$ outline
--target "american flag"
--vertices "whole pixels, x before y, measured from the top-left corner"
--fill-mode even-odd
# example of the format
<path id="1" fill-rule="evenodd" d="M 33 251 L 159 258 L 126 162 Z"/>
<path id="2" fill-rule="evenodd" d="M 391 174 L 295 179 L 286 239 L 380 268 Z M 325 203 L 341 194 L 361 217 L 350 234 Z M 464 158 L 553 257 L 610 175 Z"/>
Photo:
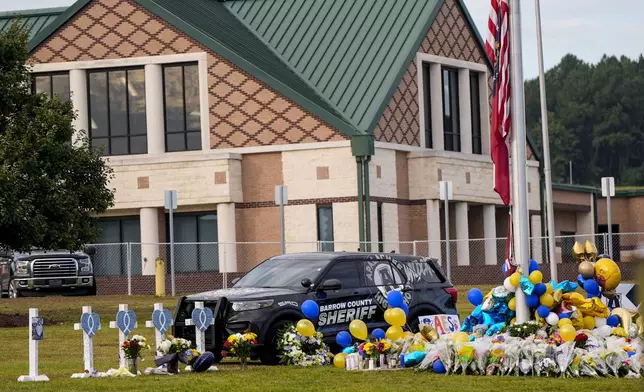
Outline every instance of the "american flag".
<path id="1" fill-rule="evenodd" d="M 509 7 L 508 0 L 491 0 L 491 9 L 488 23 L 489 33 L 486 42 L 486 51 L 494 67 L 494 78 L 492 110 L 491 149 L 491 154 L 494 165 L 494 188 L 507 206 L 510 202 L 509 155 L 506 140 L 510 132 L 511 120 L 510 109 L 511 105 L 510 101 L 509 34 Z"/>

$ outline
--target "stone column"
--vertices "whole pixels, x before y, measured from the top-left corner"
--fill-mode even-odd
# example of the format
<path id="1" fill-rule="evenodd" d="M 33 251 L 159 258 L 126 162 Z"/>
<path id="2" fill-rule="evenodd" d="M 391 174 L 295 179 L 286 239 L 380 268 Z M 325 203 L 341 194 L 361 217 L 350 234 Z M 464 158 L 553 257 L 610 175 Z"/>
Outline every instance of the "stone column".
<path id="1" fill-rule="evenodd" d="M 485 242 L 484 246 L 485 252 L 485 265 L 495 265 L 499 263 L 497 252 L 497 243 L 496 222 L 496 218 L 495 205 L 483 205 L 483 214 L 484 234 Z"/>
<path id="2" fill-rule="evenodd" d="M 456 235 L 457 265 L 462 266 L 470 266 L 469 238 L 468 209 L 468 202 L 455 202 L 455 225 Z"/>
<path id="3" fill-rule="evenodd" d="M 142 273 L 144 275 L 155 275 L 155 268 L 156 260 L 159 256 L 159 208 L 153 207 L 151 208 L 141 208 L 140 213 L 141 251 Z M 165 260 L 169 269 L 169 260 Z"/>
<path id="4" fill-rule="evenodd" d="M 238 272 L 237 261 L 236 226 L 235 203 L 219 203 L 217 206 L 217 213 L 219 252 L 219 266 L 220 272 Z"/>
<path id="5" fill-rule="evenodd" d="M 532 215 L 530 219 L 532 248 L 531 257 L 533 259 L 540 263 L 548 262 L 547 257 L 549 256 L 543 253 L 543 234 L 541 228 L 541 215 Z"/>
<path id="6" fill-rule="evenodd" d="M 89 138 L 89 118 L 88 103 L 87 74 L 85 70 L 81 69 L 70 70 L 70 89 L 71 101 L 76 112 L 77 116 L 73 123 L 75 131 L 72 137 L 72 142 L 74 145 L 78 145 L 79 139 L 79 131 L 85 130 Z"/>
<path id="7" fill-rule="evenodd" d="M 147 140 L 148 154 L 161 154 L 165 153 L 165 137 L 164 108 L 163 73 L 162 66 L 157 64 L 147 64 L 145 67 L 145 87 L 146 109 L 147 135 Z"/>
<path id="8" fill-rule="evenodd" d="M 488 79 L 488 73 L 481 73 L 479 76 L 479 94 L 481 113 L 481 139 L 482 155 L 488 155 L 491 153 L 490 146 L 490 130 L 491 126 L 490 121 L 490 107 Z"/>
<path id="9" fill-rule="evenodd" d="M 442 78 L 442 69 L 441 65 L 432 63 L 430 66 L 430 89 L 431 105 L 432 137 L 432 145 L 434 150 L 444 150 L 444 140 L 443 109 Z"/>
<path id="10" fill-rule="evenodd" d="M 440 208 L 440 200 L 426 200 L 427 216 L 427 222 L 428 240 L 429 242 L 427 251 L 429 257 L 440 259 L 442 265 L 441 241 Z"/>
<path id="11" fill-rule="evenodd" d="M 471 105 L 470 73 L 470 69 L 459 69 L 458 74 L 459 96 L 459 115 L 460 129 L 461 151 L 463 153 L 472 154 L 472 128 Z"/>

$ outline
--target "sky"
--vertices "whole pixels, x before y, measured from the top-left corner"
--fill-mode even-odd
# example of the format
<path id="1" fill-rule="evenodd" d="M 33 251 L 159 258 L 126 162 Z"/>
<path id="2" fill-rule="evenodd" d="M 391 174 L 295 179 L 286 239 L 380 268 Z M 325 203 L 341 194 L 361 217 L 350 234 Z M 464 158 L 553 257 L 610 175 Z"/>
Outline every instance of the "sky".
<path id="1" fill-rule="evenodd" d="M 541 0 L 544 58 L 545 68 L 549 69 L 558 63 L 561 58 L 568 53 L 574 54 L 585 61 L 594 63 L 600 60 L 603 54 L 620 56 L 625 55 L 632 58 L 640 57 L 643 47 L 635 43 L 644 36 L 644 24 L 637 19 L 644 14 L 644 0 Z M 538 73 L 535 13 L 535 0 L 521 0 L 524 77 L 527 79 L 536 77 Z M 75 0 L 0 0 L 0 12 L 18 9 L 57 7 L 71 5 Z M 487 23 L 489 12 L 490 0 L 464 0 L 483 38 L 487 35 Z M 617 5 L 615 8 L 606 5 Z"/>

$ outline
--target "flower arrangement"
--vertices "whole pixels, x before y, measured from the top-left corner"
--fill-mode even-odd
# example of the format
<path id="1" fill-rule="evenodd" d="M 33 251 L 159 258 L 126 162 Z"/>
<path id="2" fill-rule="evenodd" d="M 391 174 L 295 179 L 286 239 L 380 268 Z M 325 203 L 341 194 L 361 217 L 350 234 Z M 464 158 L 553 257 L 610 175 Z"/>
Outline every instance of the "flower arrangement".
<path id="1" fill-rule="evenodd" d="M 588 336 L 584 333 L 579 333 L 575 338 L 575 347 L 578 348 L 582 349 L 586 349 L 586 345 L 588 341 Z"/>
<path id="2" fill-rule="evenodd" d="M 329 350 L 322 340 L 323 335 L 318 331 L 311 337 L 305 337 L 298 333 L 294 325 L 291 325 L 284 328 L 280 333 L 277 345 L 278 349 L 281 353 L 281 363 L 286 364 L 300 366 L 329 365 L 331 361 Z"/>
<path id="3" fill-rule="evenodd" d="M 247 363 L 251 353 L 252 347 L 257 344 L 257 335 L 254 333 L 237 333 L 229 336 L 224 345 L 224 350 L 221 355 L 225 357 L 229 355 L 237 357 L 241 360 L 242 369 L 247 368 Z"/>
<path id="4" fill-rule="evenodd" d="M 188 340 L 180 338 L 177 338 L 171 335 L 167 335 L 165 339 L 160 345 L 159 352 L 164 355 L 173 354 L 175 353 L 182 354 L 188 350 L 189 350 L 191 346 L 191 342 Z"/>
<path id="5" fill-rule="evenodd" d="M 526 322 L 528 323 L 514 324 L 509 326 L 508 332 L 511 337 L 515 337 L 526 338 L 531 335 L 535 335 L 541 327 L 541 325 L 537 323 L 533 322 Z"/>
<path id="6" fill-rule="evenodd" d="M 144 337 L 139 335 L 134 335 L 131 339 L 125 340 L 122 344 L 121 349 L 124 353 L 125 358 L 129 360 L 130 373 L 136 376 L 138 373 L 138 360 L 141 359 L 142 361 L 142 352 L 151 348 Z"/>

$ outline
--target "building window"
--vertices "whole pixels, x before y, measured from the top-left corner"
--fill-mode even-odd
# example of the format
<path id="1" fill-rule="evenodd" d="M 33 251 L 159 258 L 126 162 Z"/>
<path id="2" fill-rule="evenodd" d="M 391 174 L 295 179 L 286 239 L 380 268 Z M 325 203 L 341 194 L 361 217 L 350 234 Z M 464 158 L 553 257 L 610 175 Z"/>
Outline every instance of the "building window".
<path id="1" fill-rule="evenodd" d="M 174 248 L 175 270 L 179 272 L 219 271 L 219 255 L 217 221 L 217 217 L 215 212 L 206 212 L 204 213 L 193 213 L 175 214 L 173 218 L 174 234 L 174 238 L 175 244 Z M 169 223 L 169 219 L 165 221 Z"/>
<path id="2" fill-rule="evenodd" d="M 423 63 L 422 66 L 423 90 L 424 101 L 424 122 L 425 144 L 425 148 L 433 148 L 432 132 L 431 109 L 431 100 L 430 77 L 430 63 Z"/>
<path id="3" fill-rule="evenodd" d="M 185 64 L 183 65 L 172 65 L 164 67 L 165 136 L 167 152 L 201 150 L 201 121 L 198 64 Z"/>
<path id="4" fill-rule="evenodd" d="M 137 215 L 132 217 L 102 218 L 98 220 L 97 226 L 101 231 L 101 236 L 97 244 L 97 252 L 93 259 L 93 263 L 95 275 L 99 276 L 110 275 L 127 275 L 128 263 L 128 243 L 135 243 L 129 246 L 130 256 L 132 261 L 131 266 L 131 275 L 141 275 L 141 262 L 134 262 L 141 260 L 140 233 L 140 219 Z"/>
<path id="5" fill-rule="evenodd" d="M 443 99 L 444 134 L 444 142 L 445 150 L 459 152 L 461 151 L 460 131 L 459 116 L 458 71 L 457 69 L 442 67 Z"/>
<path id="6" fill-rule="evenodd" d="M 334 244 L 333 221 L 333 210 L 331 206 L 318 206 L 317 211 L 317 215 L 318 237 L 320 251 L 327 251 L 329 252 L 334 251 Z"/>
<path id="7" fill-rule="evenodd" d="M 479 73 L 471 71 L 470 74 L 470 86 L 471 108 L 472 134 L 472 153 L 477 154 L 482 154 L 482 142 L 481 119 L 481 105 L 480 98 Z"/>
<path id="8" fill-rule="evenodd" d="M 32 82 L 32 91 L 46 94 L 51 99 L 53 96 L 58 95 L 62 101 L 70 101 L 70 92 L 69 75 L 66 71 L 65 73 L 47 74 L 34 74 Z"/>
<path id="9" fill-rule="evenodd" d="M 130 69 L 120 69 L 93 71 L 88 72 L 89 105 L 90 121 L 89 127 L 92 146 L 103 149 L 103 155 L 113 156 L 118 155 L 141 154 L 147 153 L 147 136 L 145 90 L 145 73 L 143 68 L 134 68 Z"/>

